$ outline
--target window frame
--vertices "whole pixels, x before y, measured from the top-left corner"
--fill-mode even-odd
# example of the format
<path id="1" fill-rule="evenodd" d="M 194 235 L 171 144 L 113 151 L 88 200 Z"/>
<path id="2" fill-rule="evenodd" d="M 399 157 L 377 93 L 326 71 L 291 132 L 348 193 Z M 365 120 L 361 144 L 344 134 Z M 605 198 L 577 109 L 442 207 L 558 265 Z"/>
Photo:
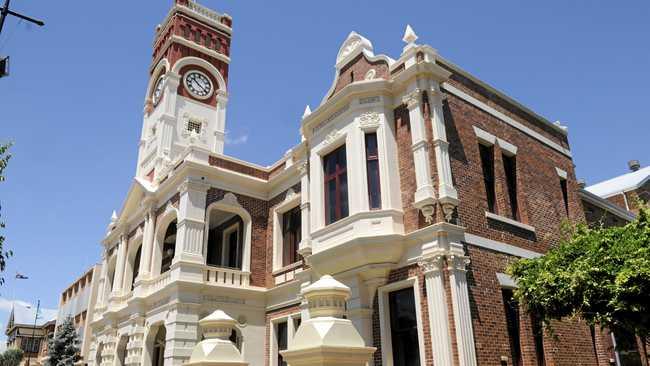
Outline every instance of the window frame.
<path id="1" fill-rule="evenodd" d="M 517 169 L 518 164 L 517 163 L 516 155 L 507 153 L 506 151 L 502 151 L 502 163 L 504 171 L 506 190 L 508 197 L 511 214 L 511 218 L 516 221 L 521 221 L 519 210 L 520 208 L 518 200 L 518 186 L 517 182 L 518 178 Z"/>
<path id="2" fill-rule="evenodd" d="M 368 206 L 369 210 L 381 210 L 382 208 L 381 170 L 379 152 L 379 140 L 377 130 L 373 131 L 368 131 L 364 132 L 364 150 L 366 173 L 366 178 L 368 198 Z M 378 198 L 378 205 L 373 207 L 373 196 L 371 182 L 371 173 L 376 180 L 377 184 L 375 193 Z M 368 138 L 374 136 L 375 151 L 374 155 L 370 154 L 368 146 Z M 370 170 L 370 163 L 376 164 L 376 169 L 373 175 Z"/>
<path id="3" fill-rule="evenodd" d="M 268 326 L 270 327 L 269 337 L 269 365 L 274 366 L 280 366 L 278 362 L 279 358 L 279 354 L 277 334 L 277 325 L 281 323 L 287 323 L 287 349 L 293 340 L 297 329 L 295 325 L 296 320 L 302 321 L 302 317 L 300 312 L 297 312 L 289 314 L 276 317 L 269 320 Z"/>
<path id="4" fill-rule="evenodd" d="M 418 338 L 419 357 L 421 366 L 426 366 L 425 346 L 424 341 L 422 310 L 420 293 L 421 288 L 417 277 L 412 277 L 405 280 L 389 284 L 378 288 L 378 298 L 380 326 L 381 348 L 383 365 L 388 366 L 393 366 L 393 355 L 391 333 L 391 328 L 389 306 L 389 293 L 404 289 L 409 287 L 413 287 Z"/>
<path id="5" fill-rule="evenodd" d="M 272 268 L 274 272 L 291 267 L 295 264 L 283 267 L 283 238 L 282 231 L 283 233 L 282 222 L 283 214 L 293 209 L 300 207 L 301 203 L 301 193 L 296 193 L 292 194 L 288 193 L 287 194 L 284 201 L 273 208 L 273 264 Z M 296 262 L 297 263 L 302 262 L 302 259 Z M 304 224 L 301 220 L 301 227 Z"/>
<path id="6" fill-rule="evenodd" d="M 483 178 L 483 183 L 486 195 L 487 211 L 496 214 L 497 212 L 496 182 L 494 151 L 494 145 L 490 145 L 479 142 L 479 155 Z M 485 161 L 487 157 L 490 161 Z M 490 156 L 484 156 L 484 154 L 489 155 Z M 486 163 L 490 165 L 486 167 Z"/>
<path id="7" fill-rule="evenodd" d="M 300 256 L 298 252 L 302 233 L 302 211 L 300 206 L 296 206 L 282 213 L 281 236 L 282 234 L 282 267 L 287 267 L 301 261 Z M 291 228 L 286 228 L 285 225 L 289 221 L 288 226 L 291 226 L 292 221 L 292 217 L 297 217 L 300 222 L 296 229 L 295 227 Z M 287 215 L 292 215 L 288 220 Z M 287 235 L 291 236 L 288 238 L 285 236 Z M 293 258 L 289 257 L 293 256 Z"/>
<path id="8" fill-rule="evenodd" d="M 337 222 L 349 216 L 350 212 L 349 191 L 348 163 L 347 152 L 348 150 L 346 144 L 342 144 L 328 152 L 322 156 L 323 181 L 325 218 L 325 225 L 329 225 Z M 340 156 L 345 157 L 345 169 L 339 169 L 340 164 L 338 160 L 335 165 L 335 172 L 331 174 L 327 174 L 327 162 L 329 157 Z M 330 216 L 332 208 L 329 205 L 330 194 L 329 193 L 328 184 L 333 181 L 335 182 L 335 194 L 334 217 L 330 222 Z M 346 190 L 345 197 L 343 197 L 342 188 L 342 176 L 345 176 L 345 182 Z M 343 213 L 343 201 L 347 200 L 347 212 Z"/>

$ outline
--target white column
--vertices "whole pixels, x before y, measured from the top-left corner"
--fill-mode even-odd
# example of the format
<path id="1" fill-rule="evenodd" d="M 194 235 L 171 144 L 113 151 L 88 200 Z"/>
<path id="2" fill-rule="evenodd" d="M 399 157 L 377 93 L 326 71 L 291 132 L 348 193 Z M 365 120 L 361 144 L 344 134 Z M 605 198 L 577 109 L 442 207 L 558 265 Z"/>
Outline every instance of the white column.
<path id="1" fill-rule="evenodd" d="M 438 198 L 443 207 L 447 220 L 449 220 L 453 212 L 453 208 L 458 205 L 458 195 L 453 183 L 449 154 L 448 149 L 449 144 L 447 140 L 442 102 L 443 95 L 440 91 L 439 85 L 434 85 L 430 91 L 430 103 L 432 114 L 432 121 L 433 143 L 436 160 L 437 173 L 439 182 L 438 187 Z"/>
<path id="2" fill-rule="evenodd" d="M 310 223 L 310 217 L 309 180 L 309 165 L 306 160 L 298 163 L 298 169 L 300 174 L 301 182 L 301 241 L 299 244 L 299 252 L 304 258 L 312 254 Z"/>
<path id="3" fill-rule="evenodd" d="M 402 100 L 409 110 L 409 117 L 412 139 L 412 147 L 416 179 L 416 187 L 414 206 L 420 209 L 424 207 L 434 205 L 436 196 L 431 177 L 431 170 L 426 133 L 425 124 L 421 109 L 421 90 L 416 87 L 404 96 Z"/>
<path id="4" fill-rule="evenodd" d="M 122 291 L 123 287 L 123 282 L 126 263 L 127 249 L 128 242 L 126 233 L 120 234 L 120 240 L 118 248 L 117 259 L 114 278 L 113 285 L 112 295 L 120 295 Z"/>
<path id="5" fill-rule="evenodd" d="M 444 255 L 430 255 L 422 259 L 419 263 L 424 273 L 427 298 L 428 313 L 434 366 L 451 366 L 453 358 L 449 327 L 449 322 L 443 276 L 443 271 Z"/>
<path id="6" fill-rule="evenodd" d="M 102 257 L 102 265 L 98 285 L 98 291 L 96 305 L 97 308 L 101 308 L 104 305 L 109 294 L 107 294 L 108 272 L 108 253 L 104 249 Z M 87 314 L 88 316 L 92 316 L 91 314 Z"/>
<path id="7" fill-rule="evenodd" d="M 219 154 L 223 154 L 224 148 L 225 138 L 225 134 L 226 112 L 228 100 L 227 96 L 222 94 L 217 94 L 217 120 L 216 127 L 214 132 L 215 138 L 213 151 Z"/>
<path id="8" fill-rule="evenodd" d="M 177 235 L 174 262 L 181 261 L 192 262 L 201 264 L 204 263 L 202 250 L 203 248 L 203 238 L 205 222 L 205 211 L 208 185 L 198 179 L 190 177 L 179 186 L 180 199 L 178 212 Z"/>
<path id="9" fill-rule="evenodd" d="M 155 224 L 156 219 L 155 212 L 155 206 L 151 204 L 147 207 L 147 211 L 145 214 L 145 220 L 143 244 L 143 249 L 141 253 L 141 259 L 139 271 L 139 278 L 146 278 L 150 277 L 154 242 Z"/>
<path id="10" fill-rule="evenodd" d="M 470 307 L 467 281 L 466 276 L 466 266 L 470 263 L 469 258 L 463 255 L 462 245 L 457 243 L 451 243 L 452 248 L 451 252 L 448 256 L 448 266 L 452 299 L 452 304 L 458 349 L 459 359 L 460 366 L 475 366 L 477 365 Z"/>

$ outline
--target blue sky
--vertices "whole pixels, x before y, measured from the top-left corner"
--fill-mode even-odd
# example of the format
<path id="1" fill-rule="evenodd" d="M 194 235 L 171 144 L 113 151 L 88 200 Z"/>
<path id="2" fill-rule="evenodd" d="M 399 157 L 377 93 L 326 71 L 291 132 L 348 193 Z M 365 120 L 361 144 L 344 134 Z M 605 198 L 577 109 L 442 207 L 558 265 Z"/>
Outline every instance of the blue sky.
<path id="1" fill-rule="evenodd" d="M 650 1 L 607 2 L 603 1 L 423 1 L 401 2 L 353 1 L 265 1 L 203 0 L 203 4 L 234 16 L 234 33 L 230 82 L 227 154 L 265 165 L 273 162 L 298 141 L 298 124 L 306 103 L 315 107 L 331 84 L 337 50 L 352 29 L 372 40 L 376 52 L 398 57 L 403 45 L 401 39 L 406 23 L 411 24 L 420 38 L 417 42 L 430 44 L 448 59 L 553 121 L 558 120 L 569 126 L 570 140 L 579 176 L 592 183 L 626 172 L 626 161 L 638 158 L 644 167 L 650 163 L 648 148 L 650 86 Z M 8 245 L 15 253 L 6 272 L 7 282 L 0 290 L 5 299 L 15 298 L 33 303 L 39 298 L 45 307 L 56 308 L 61 290 L 100 258 L 100 242 L 112 210 L 120 208 L 133 175 L 154 29 L 167 13 L 172 1 L 85 1 L 13 0 L 13 9 L 46 20 L 44 29 L 8 19 L 0 39 L 0 54 L 11 54 L 11 76 L 0 80 L 0 141 L 14 140 L 13 158 L 7 171 L 7 181 L 0 184 L 0 197 Z M 31 279 L 18 282 L 12 278 L 17 270 Z M 6 313 L 0 305 L 0 323 L 6 324 Z"/>

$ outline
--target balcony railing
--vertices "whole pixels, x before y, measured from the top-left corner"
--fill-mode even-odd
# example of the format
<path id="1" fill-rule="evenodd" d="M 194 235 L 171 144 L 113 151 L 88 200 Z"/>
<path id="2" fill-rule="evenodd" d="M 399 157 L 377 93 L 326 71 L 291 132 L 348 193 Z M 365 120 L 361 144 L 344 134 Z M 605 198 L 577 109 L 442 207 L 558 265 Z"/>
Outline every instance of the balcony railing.
<path id="1" fill-rule="evenodd" d="M 214 267 L 207 267 L 203 269 L 204 277 L 204 282 L 209 285 L 234 286 L 240 287 L 243 286 L 249 286 L 250 282 L 250 272 L 244 272 L 238 269 Z"/>

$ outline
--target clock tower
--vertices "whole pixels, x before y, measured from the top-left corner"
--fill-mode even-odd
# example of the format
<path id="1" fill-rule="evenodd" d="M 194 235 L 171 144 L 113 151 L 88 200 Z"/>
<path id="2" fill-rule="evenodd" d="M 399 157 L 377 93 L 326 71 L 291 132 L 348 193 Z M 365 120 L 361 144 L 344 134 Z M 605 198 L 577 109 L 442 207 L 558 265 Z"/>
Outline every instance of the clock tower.
<path id="1" fill-rule="evenodd" d="M 138 162 L 136 175 L 155 184 L 165 177 L 185 150 L 191 145 L 216 154 L 223 154 L 225 131 L 226 108 L 228 99 L 227 85 L 232 28 L 232 20 L 229 15 L 218 13 L 203 6 L 192 0 L 175 0 L 173 6 L 163 22 L 157 26 L 153 46 L 152 62 L 149 71 L 149 79 L 145 101 L 143 126 L 139 146 Z"/>

